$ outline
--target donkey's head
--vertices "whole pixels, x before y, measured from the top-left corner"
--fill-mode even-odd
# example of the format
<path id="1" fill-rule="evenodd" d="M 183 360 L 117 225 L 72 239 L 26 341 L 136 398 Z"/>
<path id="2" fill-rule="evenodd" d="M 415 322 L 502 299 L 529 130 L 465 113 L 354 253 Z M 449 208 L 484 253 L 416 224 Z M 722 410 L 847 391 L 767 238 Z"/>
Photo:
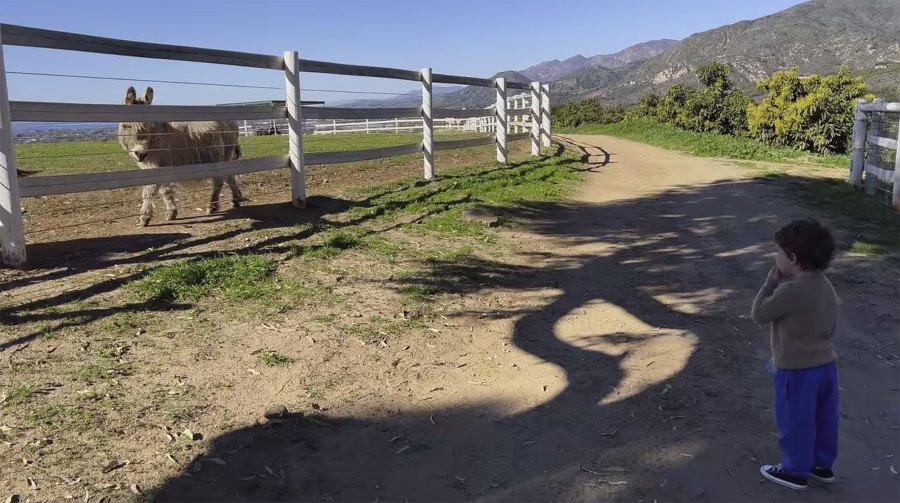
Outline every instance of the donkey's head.
<path id="1" fill-rule="evenodd" d="M 150 122 L 125 122 L 118 125 L 118 137 L 121 145 L 138 163 L 143 162 L 151 152 L 155 150 L 154 145 L 158 143 L 160 134 L 164 129 L 162 123 Z M 128 87 L 123 104 L 130 105 L 151 105 L 153 97 L 153 89 L 148 86 L 142 96 L 137 96 L 134 87 Z"/>

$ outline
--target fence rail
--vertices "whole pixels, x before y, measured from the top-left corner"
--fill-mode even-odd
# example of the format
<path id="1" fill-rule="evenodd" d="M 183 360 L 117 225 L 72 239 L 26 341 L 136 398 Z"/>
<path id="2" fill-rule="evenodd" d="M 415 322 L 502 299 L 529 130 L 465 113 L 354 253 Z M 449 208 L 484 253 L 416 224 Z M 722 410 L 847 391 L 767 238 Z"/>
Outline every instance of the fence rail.
<path id="1" fill-rule="evenodd" d="M 496 144 L 498 161 L 506 163 L 508 142 L 532 138 L 532 155 L 539 155 L 538 139 L 549 148 L 551 131 L 549 87 L 538 82 L 526 83 L 510 82 L 503 78 L 489 79 L 434 73 L 429 68 L 410 70 L 301 59 L 294 51 L 273 55 L 126 40 L 0 23 L 0 264 L 19 266 L 25 263 L 26 257 L 21 198 L 107 190 L 274 170 L 288 168 L 291 174 L 291 198 L 296 206 L 304 207 L 306 198 L 305 166 L 354 162 L 419 153 L 423 156 L 424 178 L 435 177 L 433 151 Z M 284 73 L 286 102 L 284 106 L 132 106 L 128 105 L 9 101 L 3 52 L 3 46 L 17 46 L 278 70 Z M 280 122 L 287 121 L 289 155 L 147 169 L 19 178 L 17 172 L 11 122 L 133 122 L 204 121 L 209 120 L 259 121 Z M 422 85 L 422 106 L 396 108 L 346 108 L 301 106 L 300 74 L 304 72 L 419 81 Z M 353 151 L 307 153 L 303 151 L 304 121 L 394 119 L 398 131 L 401 117 L 415 117 L 416 125 L 403 127 L 422 132 L 422 141 L 412 144 Z M 432 83 L 456 84 L 495 88 L 497 106 L 479 110 L 461 110 L 433 108 Z M 480 120 L 495 133 L 493 137 L 435 141 L 433 135 L 434 127 L 448 127 L 452 120 Z M 508 89 L 522 89 L 528 92 L 507 99 Z M 445 123 L 435 126 L 435 118 Z"/>
<path id="2" fill-rule="evenodd" d="M 900 155 L 897 150 L 900 143 L 900 103 L 887 103 L 880 99 L 869 102 L 861 99 L 857 102 L 854 122 L 849 182 L 856 186 L 862 186 L 869 195 L 878 196 L 879 191 L 890 192 L 890 203 L 900 211 Z M 897 128 L 893 138 L 885 136 L 888 129 L 893 129 L 893 124 Z"/>

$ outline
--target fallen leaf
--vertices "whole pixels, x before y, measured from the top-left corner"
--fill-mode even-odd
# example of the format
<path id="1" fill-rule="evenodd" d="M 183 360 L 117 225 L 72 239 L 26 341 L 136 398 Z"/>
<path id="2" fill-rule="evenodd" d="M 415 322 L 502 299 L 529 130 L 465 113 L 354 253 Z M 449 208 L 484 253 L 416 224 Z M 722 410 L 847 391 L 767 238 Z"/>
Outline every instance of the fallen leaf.
<path id="1" fill-rule="evenodd" d="M 260 375 L 262 374 L 258 371 L 254 369 L 247 369 L 248 371 L 249 372 L 254 375 Z"/>
<path id="2" fill-rule="evenodd" d="M 897 475 L 898 473 L 893 464 L 891 464 L 890 469 L 890 470 L 893 474 Z"/>
<path id="3" fill-rule="evenodd" d="M 390 443 L 393 444 L 399 441 L 406 439 L 406 437 L 404 436 L 396 436 L 391 439 Z"/>
<path id="4" fill-rule="evenodd" d="M 205 457 L 201 460 L 211 462 L 221 466 L 225 466 L 227 463 L 223 460 L 219 458 L 213 457 Z"/>
<path id="5" fill-rule="evenodd" d="M 175 458 L 170 454 L 167 454 L 165 455 L 168 460 L 174 464 L 177 465 L 179 464 Z"/>
<path id="6" fill-rule="evenodd" d="M 529 440 L 531 441 L 526 441 L 522 443 L 522 447 L 526 447 L 535 443 L 537 442 L 533 440 Z"/>
<path id="7" fill-rule="evenodd" d="M 129 461 L 112 460 L 101 469 L 102 473 L 108 473 L 112 471 L 123 467 L 127 465 Z"/>
<path id="8" fill-rule="evenodd" d="M 13 494 L 6 499 L 4 503 L 19 503 L 20 499 L 19 495 L 15 494 Z"/>
<path id="9" fill-rule="evenodd" d="M 27 483 L 30 489 L 35 490 L 37 489 L 37 485 L 34 479 L 30 478 L 26 478 Z"/>
<path id="10" fill-rule="evenodd" d="M 405 445 L 401 447 L 394 453 L 397 454 L 399 454 L 398 455 L 403 453 L 410 449 L 410 445 Z"/>
<path id="11" fill-rule="evenodd" d="M 130 486 L 130 490 L 135 494 L 139 495 L 143 494 L 141 489 L 139 485 L 137 484 L 133 484 Z"/>

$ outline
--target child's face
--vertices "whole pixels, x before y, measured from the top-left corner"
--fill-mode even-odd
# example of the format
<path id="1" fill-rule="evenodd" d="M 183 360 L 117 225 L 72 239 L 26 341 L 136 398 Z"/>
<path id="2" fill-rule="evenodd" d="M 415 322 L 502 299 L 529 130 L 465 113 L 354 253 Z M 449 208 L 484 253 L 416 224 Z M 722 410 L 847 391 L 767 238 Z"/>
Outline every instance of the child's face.
<path id="1" fill-rule="evenodd" d="M 782 276 L 790 277 L 795 275 L 799 267 L 796 262 L 796 258 L 792 255 L 789 256 L 785 250 L 776 244 L 775 262 L 778 269 Z"/>

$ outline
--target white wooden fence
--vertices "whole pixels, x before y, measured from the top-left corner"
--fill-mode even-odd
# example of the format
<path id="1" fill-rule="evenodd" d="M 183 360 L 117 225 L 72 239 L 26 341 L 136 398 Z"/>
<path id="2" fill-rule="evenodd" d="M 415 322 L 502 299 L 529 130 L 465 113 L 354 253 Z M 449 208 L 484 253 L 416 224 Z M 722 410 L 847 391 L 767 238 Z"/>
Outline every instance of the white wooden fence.
<path id="1" fill-rule="evenodd" d="M 26 262 L 25 236 L 20 198 L 105 190 L 289 168 L 292 182 L 291 199 L 295 206 L 303 208 L 306 202 L 305 166 L 362 161 L 422 152 L 424 178 L 429 179 L 435 175 L 433 152 L 437 150 L 464 148 L 495 143 L 498 162 L 508 162 L 507 142 L 531 137 L 532 155 L 539 155 L 541 144 L 549 148 L 551 132 L 549 86 L 535 82 L 528 84 L 434 73 L 429 67 L 417 71 L 300 59 L 297 52 L 289 51 L 279 56 L 131 41 L 12 25 L 0 24 L 0 263 L 19 267 Z M 209 63 L 281 71 L 285 77 L 286 106 L 140 106 L 43 102 L 10 102 L 2 53 L 3 45 L 21 46 L 147 58 Z M 11 121 L 63 122 L 184 121 L 225 120 L 267 120 L 287 119 L 289 132 L 289 155 L 152 169 L 19 178 L 17 174 Z M 301 106 L 301 76 L 302 72 L 400 79 L 420 82 L 422 86 L 422 105 L 418 107 L 365 109 Z M 420 116 L 423 141 L 413 144 L 356 151 L 303 153 L 303 120 L 348 119 L 380 120 Z M 485 110 L 438 109 L 432 106 L 432 83 L 494 87 L 499 105 L 492 115 L 497 124 L 495 137 L 444 141 L 434 141 L 434 120 L 484 117 Z M 507 89 L 530 90 L 531 108 L 507 108 Z M 507 116 L 529 116 L 531 133 L 507 134 Z"/>
<path id="2" fill-rule="evenodd" d="M 887 191 L 886 187 L 890 187 L 890 201 L 895 208 L 900 209 L 900 155 L 897 148 L 900 143 L 900 103 L 888 103 L 876 98 L 873 102 L 859 99 L 856 106 L 851 155 L 850 182 L 856 186 L 864 186 L 867 193 L 876 196 L 880 190 Z"/>
<path id="3" fill-rule="evenodd" d="M 422 118 L 396 117 L 392 119 L 379 120 L 363 119 L 303 119 L 304 134 L 381 133 L 402 133 L 421 132 L 423 128 Z M 433 125 L 435 130 L 474 132 L 496 132 L 495 113 L 495 103 L 480 110 L 482 113 L 479 117 L 435 119 Z M 531 93 L 521 93 L 507 98 L 507 109 L 518 111 L 510 114 L 511 118 L 506 130 L 512 134 L 529 132 L 531 128 Z M 287 135 L 289 130 L 287 119 L 270 119 L 256 121 L 244 120 L 239 126 L 239 133 L 243 136 L 266 135 Z"/>

